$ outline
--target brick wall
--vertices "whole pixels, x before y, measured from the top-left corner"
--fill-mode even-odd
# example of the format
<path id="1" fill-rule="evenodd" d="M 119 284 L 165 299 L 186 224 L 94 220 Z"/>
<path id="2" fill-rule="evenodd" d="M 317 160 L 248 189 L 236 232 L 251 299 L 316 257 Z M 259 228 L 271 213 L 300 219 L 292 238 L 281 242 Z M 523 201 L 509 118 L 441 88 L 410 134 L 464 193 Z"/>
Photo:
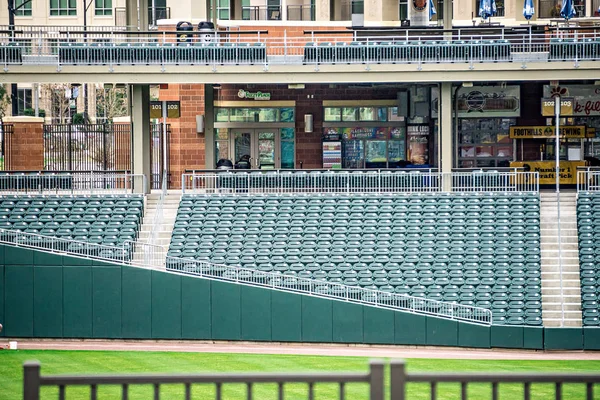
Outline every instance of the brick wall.
<path id="1" fill-rule="evenodd" d="M 188 169 L 204 169 L 206 165 L 205 156 L 205 145 L 204 134 L 200 134 L 196 133 L 196 115 L 204 115 L 204 86 L 200 84 L 185 84 L 179 85 L 169 84 L 168 89 L 160 89 L 159 100 L 180 100 L 180 119 L 167 118 L 167 123 L 171 125 L 170 145 L 169 152 L 169 172 L 171 175 L 170 188 L 181 188 L 181 174 Z"/>
<path id="2" fill-rule="evenodd" d="M 44 169 L 44 151 L 43 128 L 43 118 L 29 117 L 4 117 L 4 123 L 13 125 L 13 132 L 7 140 L 5 164 L 12 170 L 37 171 Z"/>

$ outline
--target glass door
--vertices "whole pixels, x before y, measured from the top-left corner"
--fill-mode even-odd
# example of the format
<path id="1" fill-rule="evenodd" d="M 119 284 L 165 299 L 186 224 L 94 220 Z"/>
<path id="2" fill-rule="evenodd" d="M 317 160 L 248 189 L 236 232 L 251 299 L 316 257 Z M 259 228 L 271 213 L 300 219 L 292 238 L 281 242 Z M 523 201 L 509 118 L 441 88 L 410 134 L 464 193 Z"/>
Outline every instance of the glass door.
<path id="1" fill-rule="evenodd" d="M 280 159 L 278 142 L 279 136 L 275 130 L 263 129 L 235 129 L 232 136 L 236 169 L 272 169 L 280 167 L 279 163 Z"/>

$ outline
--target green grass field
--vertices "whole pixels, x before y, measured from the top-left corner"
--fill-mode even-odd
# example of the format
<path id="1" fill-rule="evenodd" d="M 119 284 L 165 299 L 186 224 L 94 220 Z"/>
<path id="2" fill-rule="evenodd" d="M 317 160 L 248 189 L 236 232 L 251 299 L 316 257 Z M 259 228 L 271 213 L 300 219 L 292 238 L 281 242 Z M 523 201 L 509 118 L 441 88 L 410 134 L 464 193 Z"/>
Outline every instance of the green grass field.
<path id="1" fill-rule="evenodd" d="M 197 353 L 94 351 L 0 351 L 0 400 L 17 400 L 22 398 L 22 363 L 27 360 L 39 360 L 42 365 L 42 374 L 131 373 L 151 373 L 254 372 L 280 371 L 285 372 L 314 371 L 367 371 L 369 359 L 364 357 L 343 357 L 275 355 Z M 528 361 L 409 359 L 407 363 L 409 371 L 462 371 L 517 372 L 533 371 L 572 372 L 600 372 L 600 361 Z M 275 384 L 256 385 L 253 391 L 254 399 L 261 400 L 277 399 L 277 390 Z M 315 387 L 316 399 L 338 399 L 338 385 L 322 384 Z M 307 399 L 306 385 L 290 384 L 285 388 L 285 399 Z M 346 399 L 367 399 L 368 389 L 365 384 L 353 384 L 346 388 Z M 161 388 L 161 399 L 183 399 L 183 385 L 166 385 Z M 215 391 L 213 385 L 195 385 L 192 391 L 193 399 L 213 399 Z M 223 399 L 236 399 L 245 398 L 245 387 L 241 385 L 224 385 Z M 523 398 L 522 388 L 512 385 L 500 385 L 501 400 Z M 438 395 L 440 399 L 460 399 L 459 385 L 439 385 Z M 469 399 L 491 398 L 490 385 L 469 385 Z M 585 393 L 583 385 L 565 385 L 563 399 L 583 399 Z M 428 385 L 412 384 L 409 388 L 409 399 L 429 399 Z M 153 399 L 151 386 L 140 386 L 131 388 L 129 399 Z M 552 385 L 533 385 L 534 399 L 549 399 L 555 391 Z M 106 386 L 99 388 L 99 399 L 120 399 L 120 388 Z M 89 389 L 71 387 L 67 392 L 67 399 L 89 399 Z M 57 399 L 58 390 L 53 388 L 43 388 L 42 399 Z M 600 387 L 596 389 L 595 398 L 600 399 Z"/>

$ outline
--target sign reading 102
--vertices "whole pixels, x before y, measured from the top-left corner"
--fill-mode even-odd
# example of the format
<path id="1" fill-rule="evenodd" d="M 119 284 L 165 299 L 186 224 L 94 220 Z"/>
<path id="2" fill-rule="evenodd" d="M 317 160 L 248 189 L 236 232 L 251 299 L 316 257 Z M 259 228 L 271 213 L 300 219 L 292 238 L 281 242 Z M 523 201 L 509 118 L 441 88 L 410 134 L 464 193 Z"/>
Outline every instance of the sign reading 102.
<path id="1" fill-rule="evenodd" d="M 163 118 L 163 103 L 166 103 L 167 114 L 167 118 L 180 118 L 180 101 L 168 101 L 164 102 L 158 101 L 150 101 L 150 118 Z"/>

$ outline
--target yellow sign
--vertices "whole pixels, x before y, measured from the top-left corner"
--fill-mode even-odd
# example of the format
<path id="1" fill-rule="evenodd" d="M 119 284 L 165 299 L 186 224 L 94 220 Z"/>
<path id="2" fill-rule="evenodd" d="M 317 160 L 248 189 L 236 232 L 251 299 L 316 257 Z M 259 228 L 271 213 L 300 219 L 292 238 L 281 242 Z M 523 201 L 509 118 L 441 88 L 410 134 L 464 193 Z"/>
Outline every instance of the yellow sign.
<path id="1" fill-rule="evenodd" d="M 555 138 L 555 126 L 511 126 L 509 132 L 510 138 L 515 139 L 540 139 Z M 586 138 L 586 126 L 560 126 L 560 138 Z"/>
<path id="2" fill-rule="evenodd" d="M 541 102 L 541 110 L 542 116 L 546 116 L 548 117 L 555 116 L 555 98 L 543 98 Z M 561 98 L 560 116 L 573 116 L 574 103 L 575 103 L 573 98 Z"/>
<path id="3" fill-rule="evenodd" d="M 556 182 L 556 163 L 553 161 L 521 161 L 519 162 L 511 162 L 509 167 L 525 168 L 526 171 L 535 172 L 539 172 L 539 184 L 550 184 L 554 185 Z M 577 166 L 585 166 L 585 161 L 560 161 L 560 184 L 577 184 Z"/>
<path id="4" fill-rule="evenodd" d="M 180 118 L 180 101 L 166 101 L 167 114 L 167 118 Z M 154 118 L 159 119 L 163 117 L 163 102 L 159 101 L 150 101 L 150 118 Z"/>

